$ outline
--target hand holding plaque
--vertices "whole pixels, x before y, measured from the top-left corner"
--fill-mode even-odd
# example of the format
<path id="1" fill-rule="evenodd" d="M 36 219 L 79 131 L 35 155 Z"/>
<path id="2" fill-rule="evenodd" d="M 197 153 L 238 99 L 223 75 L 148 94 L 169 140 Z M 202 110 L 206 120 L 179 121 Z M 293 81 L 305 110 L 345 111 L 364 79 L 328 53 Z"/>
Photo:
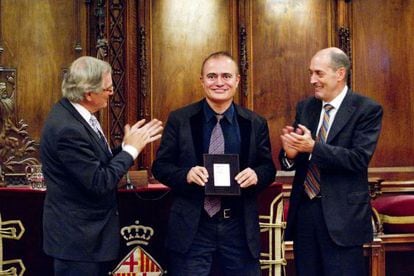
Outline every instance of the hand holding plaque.
<path id="1" fill-rule="evenodd" d="M 204 154 L 204 167 L 207 169 L 209 176 L 207 183 L 205 185 L 205 195 L 218 195 L 235 196 L 240 195 L 240 185 L 235 181 L 235 177 L 239 172 L 239 155 L 235 154 Z"/>

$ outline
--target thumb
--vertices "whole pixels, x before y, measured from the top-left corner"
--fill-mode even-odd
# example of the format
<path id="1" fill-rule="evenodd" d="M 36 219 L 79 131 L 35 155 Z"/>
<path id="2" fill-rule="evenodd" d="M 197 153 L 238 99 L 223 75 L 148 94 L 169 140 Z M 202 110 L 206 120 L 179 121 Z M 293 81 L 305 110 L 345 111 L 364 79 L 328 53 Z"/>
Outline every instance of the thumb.
<path id="1" fill-rule="evenodd" d="M 311 133 L 309 129 L 307 128 L 306 127 L 306 126 L 300 124 L 298 125 L 300 129 L 305 133 L 303 134 L 309 134 L 310 136 Z"/>
<path id="2" fill-rule="evenodd" d="M 126 124 L 124 127 L 124 132 L 125 136 L 129 135 L 129 134 L 131 130 L 131 128 L 129 124 Z"/>

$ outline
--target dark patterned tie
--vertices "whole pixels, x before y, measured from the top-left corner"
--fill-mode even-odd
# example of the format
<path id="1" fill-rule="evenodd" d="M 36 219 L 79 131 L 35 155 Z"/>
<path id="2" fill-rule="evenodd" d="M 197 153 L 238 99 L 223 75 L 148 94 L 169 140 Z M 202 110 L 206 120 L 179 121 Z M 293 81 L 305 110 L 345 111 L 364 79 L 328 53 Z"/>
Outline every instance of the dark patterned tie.
<path id="1" fill-rule="evenodd" d="M 112 153 L 108 143 L 105 136 L 104 135 L 102 131 L 102 129 L 99 122 L 95 116 L 93 115 L 90 116 L 89 122 L 95 132 L 96 132 L 102 143 L 103 144 L 106 146 L 110 153 Z"/>
<path id="2" fill-rule="evenodd" d="M 219 121 L 223 118 L 223 115 L 216 115 L 217 122 L 213 129 L 211 134 L 208 154 L 224 154 L 224 138 L 222 129 Z M 221 198 L 218 196 L 205 196 L 204 204 L 204 208 L 207 213 L 210 217 L 214 216 L 221 208 Z"/>
<path id="3" fill-rule="evenodd" d="M 319 194 L 320 190 L 320 172 L 318 167 L 311 161 L 309 165 L 306 177 L 304 182 L 304 186 L 306 194 L 312 199 Z M 321 126 L 316 140 L 321 143 L 326 143 L 327 133 L 329 126 L 330 112 L 333 108 L 333 106 L 329 104 L 325 104 L 324 107 L 325 113 L 324 111 L 323 121 Z"/>

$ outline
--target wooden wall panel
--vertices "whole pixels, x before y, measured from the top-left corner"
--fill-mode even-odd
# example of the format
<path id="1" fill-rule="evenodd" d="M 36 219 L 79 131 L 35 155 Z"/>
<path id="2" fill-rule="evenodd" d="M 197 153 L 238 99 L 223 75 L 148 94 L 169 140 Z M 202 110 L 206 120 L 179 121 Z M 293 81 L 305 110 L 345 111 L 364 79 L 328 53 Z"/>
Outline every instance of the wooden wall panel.
<path id="1" fill-rule="evenodd" d="M 75 46 L 85 48 L 85 39 L 80 39 L 86 37 L 85 16 L 85 4 L 79 5 L 80 0 L 75 1 L 55 0 L 2 0 L 0 10 L 2 34 L 4 51 L 2 57 L 0 66 L 12 67 L 17 69 L 17 117 L 24 120 L 29 126 L 28 131 L 35 140 L 39 141 L 41 129 L 44 121 L 51 107 L 61 96 L 61 85 L 63 69 L 68 67 L 71 61 L 83 52 L 81 49 L 75 51 Z"/>
<path id="2" fill-rule="evenodd" d="M 113 30 L 119 27 L 119 36 L 123 44 L 114 51 L 110 50 L 107 59 L 122 70 L 123 79 L 118 88 L 123 98 L 118 108 L 124 111 L 121 119 L 130 122 L 143 118 L 155 117 L 165 121 L 171 111 L 202 98 L 203 92 L 199 80 L 201 62 L 209 53 L 219 50 L 229 50 L 240 63 L 247 62 L 244 80 L 247 84 L 236 97 L 236 101 L 254 110 L 268 119 L 275 162 L 281 146 L 279 138 L 280 129 L 293 121 L 296 102 L 313 94 L 308 75 L 309 60 L 316 51 L 327 46 L 338 46 L 342 41 L 338 36 L 341 26 L 351 35 L 343 40 L 349 43 L 353 61 L 352 84 L 354 89 L 377 100 L 384 106 L 384 119 L 382 135 L 371 167 L 414 167 L 414 131 L 413 76 L 414 66 L 412 33 L 414 24 L 414 1 L 395 0 L 391 1 L 363 0 L 186 0 L 179 1 L 159 0 L 140 0 L 136 1 L 118 0 L 93 1 L 73 0 L 0 0 L 1 38 L 0 66 L 17 68 L 17 117 L 27 122 L 29 135 L 38 141 L 44 120 L 51 107 L 61 96 L 60 88 L 63 71 L 76 57 L 85 54 L 97 55 L 95 47 L 100 19 L 104 24 L 103 36 L 114 47 L 117 42 Z M 151 164 L 158 146 L 158 141 L 140 155 L 137 168 L 148 168 Z M 112 128 L 114 115 L 108 110 L 103 120 L 109 134 L 120 140 L 121 127 Z"/>
<path id="3" fill-rule="evenodd" d="M 310 84 L 308 70 L 311 57 L 317 50 L 329 46 L 331 34 L 331 2 L 323 0 L 273 1 L 267 0 L 259 1 L 251 1 L 251 34 L 252 38 L 251 61 L 251 71 L 253 102 L 253 109 L 264 117 L 268 119 L 274 159 L 278 167 L 277 157 L 281 147 L 280 131 L 284 126 L 294 121 L 296 103 L 301 99 L 314 94 Z"/>
<path id="4" fill-rule="evenodd" d="M 204 95 L 199 78 L 200 74 L 201 63 L 206 56 L 215 51 L 225 50 L 231 52 L 234 46 L 233 38 L 238 36 L 234 31 L 234 1 L 220 0 L 208 0 L 198 1 L 188 0 L 178 1 L 159 0 L 152 1 L 151 22 L 151 74 L 152 116 L 165 121 L 171 111 L 201 99 Z"/>
<path id="5" fill-rule="evenodd" d="M 352 1 L 353 25 L 352 23 L 353 43 L 353 83 L 354 89 L 377 100 L 384 108 L 383 128 L 379 144 L 373 160 L 370 166 L 377 167 L 414 166 L 414 80 L 414 58 L 412 54 L 414 50 L 414 43 L 412 35 L 414 28 L 414 1 L 397 0 L 389 1 L 363 0 L 365 1 Z"/>

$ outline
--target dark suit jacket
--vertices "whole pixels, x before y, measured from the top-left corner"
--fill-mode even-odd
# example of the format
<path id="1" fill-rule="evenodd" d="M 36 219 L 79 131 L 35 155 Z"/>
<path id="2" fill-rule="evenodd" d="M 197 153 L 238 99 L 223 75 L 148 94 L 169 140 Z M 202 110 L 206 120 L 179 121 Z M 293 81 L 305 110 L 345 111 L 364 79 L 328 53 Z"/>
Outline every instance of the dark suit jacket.
<path id="1" fill-rule="evenodd" d="M 156 159 L 153 164 L 152 169 L 153 174 L 158 180 L 172 188 L 175 198 L 171 208 L 167 241 L 167 248 L 184 253 L 188 250 L 196 233 L 203 208 L 204 196 L 204 187 L 187 183 L 186 176 L 189 170 L 194 166 L 203 164 L 203 107 L 203 100 L 172 112 L 167 121 Z M 251 168 L 255 171 L 258 177 L 258 184 L 242 190 L 242 197 L 246 239 L 252 255 L 257 258 L 260 252 L 260 238 L 256 197 L 258 191 L 268 186 L 274 179 L 276 171 L 272 160 L 267 121 L 252 112 L 235 104 L 235 106 L 241 137 L 240 169 Z"/>
<path id="2" fill-rule="evenodd" d="M 44 205 L 43 220 L 44 249 L 47 254 L 53 257 L 67 260 L 82 261 L 105 261 L 112 260 L 118 257 L 119 241 L 119 224 L 116 195 L 118 182 L 133 163 L 133 158 L 127 153 L 119 149 L 114 151 L 112 156 L 108 150 L 100 141 L 98 136 L 89 125 L 74 108 L 67 99 L 63 99 L 54 105 L 45 123 L 41 139 L 40 151 L 47 191 Z"/>
<path id="3" fill-rule="evenodd" d="M 359 95 L 349 89 L 332 123 L 326 144 L 316 143 L 312 155 L 312 160 L 320 168 L 321 182 L 322 208 L 327 227 L 331 237 L 336 244 L 344 246 L 350 246 L 359 245 L 372 240 L 371 210 L 370 197 L 368 191 L 368 164 L 375 150 L 381 127 L 382 107 L 369 98 Z M 295 165 L 292 169 L 296 170 L 291 194 L 285 239 L 291 240 L 295 231 L 297 210 L 304 192 L 304 183 L 309 161 L 309 154 L 299 154 L 294 161 Z M 314 138 L 317 131 L 320 113 L 322 108 L 322 102 L 313 97 L 300 102 L 297 106 L 297 111 L 294 125 L 301 124 L 310 129 Z M 283 159 L 284 151 L 282 150 L 280 156 L 282 167 L 286 169 Z"/>

